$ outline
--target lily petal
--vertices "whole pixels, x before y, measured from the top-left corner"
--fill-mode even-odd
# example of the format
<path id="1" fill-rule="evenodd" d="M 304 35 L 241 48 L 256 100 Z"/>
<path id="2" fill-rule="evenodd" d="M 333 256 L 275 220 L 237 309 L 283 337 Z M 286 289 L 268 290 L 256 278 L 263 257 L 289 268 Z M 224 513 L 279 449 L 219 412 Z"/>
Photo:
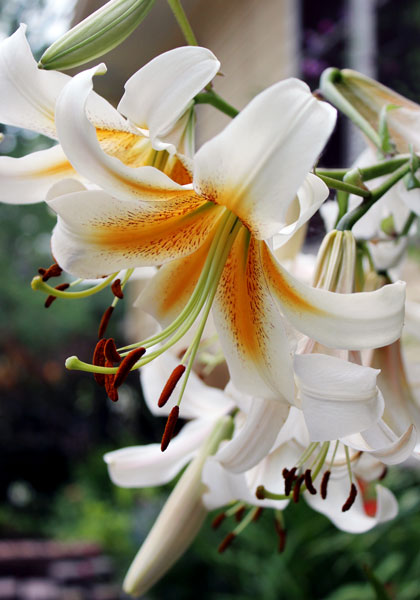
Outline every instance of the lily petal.
<path id="1" fill-rule="evenodd" d="M 258 239 L 265 239 L 277 233 L 287 222 L 287 211 L 295 195 L 323 148 L 335 124 L 336 112 L 331 106 L 314 98 L 305 83 L 295 79 L 287 79 L 272 86 L 256 96 L 242 112 L 218 135 L 201 147 L 194 159 L 194 187 L 197 192 L 219 204 L 225 205 L 240 218 Z"/>
<path id="2" fill-rule="evenodd" d="M 290 406 L 285 403 L 280 403 L 276 400 L 266 400 L 259 398 L 253 398 L 250 412 L 247 416 L 245 423 L 237 435 L 216 454 L 217 460 L 229 471 L 236 473 L 247 471 L 258 463 L 268 454 L 274 443 L 282 426 L 287 418 Z"/>
<path id="3" fill-rule="evenodd" d="M 52 138 L 56 138 L 54 119 L 55 104 L 58 96 L 70 77 L 59 72 L 53 71 L 46 71 L 38 69 L 25 35 L 26 25 L 22 24 L 16 32 L 0 44 L 0 122 L 11 125 L 36 131 Z"/>
<path id="4" fill-rule="evenodd" d="M 401 436 L 397 436 L 386 424 L 383 420 L 382 420 L 361 434 L 349 436 L 341 440 L 351 447 L 357 450 L 368 452 L 382 462 L 390 465 L 403 463 L 412 454 L 415 449 L 417 441 L 417 429 L 411 424 Z"/>
<path id="5" fill-rule="evenodd" d="M 308 336 L 329 347 L 341 349 L 358 350 L 379 347 L 390 343 L 400 338 L 404 315 L 405 283 L 401 281 L 385 286 L 378 290 L 371 292 L 344 294 L 331 292 L 309 286 L 297 280 L 278 263 L 265 243 L 260 242 L 259 250 L 263 267 L 269 286 L 281 309 L 294 327 Z"/>
<path id="6" fill-rule="evenodd" d="M 203 418 L 208 419 L 214 419 L 227 413 L 233 408 L 234 404 L 224 392 L 218 389 L 208 386 L 192 371 L 189 376 L 188 383 L 183 396 L 180 408 L 180 416 L 185 419 Z M 142 367 L 141 378 L 145 400 L 152 414 L 159 416 L 168 415 L 177 401 L 176 391 L 164 407 L 160 408 L 156 404 L 165 383 L 175 368 L 179 364 L 171 354 L 167 353 Z"/>
<path id="7" fill-rule="evenodd" d="M 108 466 L 109 475 L 114 484 L 123 487 L 145 487 L 161 485 L 165 484 L 172 480 L 197 452 L 206 438 L 210 433 L 214 425 L 214 421 L 207 419 L 200 419 L 185 425 L 180 432 L 171 442 L 167 449 L 163 454 L 159 443 L 124 448 L 105 454 L 104 459 Z"/>
<path id="8" fill-rule="evenodd" d="M 0 201 L 13 204 L 30 204 L 44 201 L 50 188 L 57 182 L 64 178 L 78 177 L 62 150 L 61 146 L 57 145 L 49 149 L 32 153 L 22 158 L 0 157 L 0 176 L 1 180 L 0 193 Z"/>
<path id="9" fill-rule="evenodd" d="M 96 74 L 104 72 L 105 64 L 99 66 L 80 73 L 67 84 L 58 98 L 56 109 L 56 122 L 59 139 L 66 154 L 76 170 L 108 192 L 124 199 L 139 200 L 155 200 L 185 195 L 185 190 L 191 190 L 191 185 L 182 186 L 177 184 L 162 172 L 151 167 L 131 167 L 121 161 L 117 158 L 106 153 L 102 150 L 95 128 L 86 114 L 87 102 L 92 90 L 92 77 Z M 121 130 L 125 123 L 114 108 L 111 116 L 116 123 L 105 121 L 103 128 L 112 132 Z"/>
<path id="10" fill-rule="evenodd" d="M 258 397 L 271 398 L 293 402 L 294 388 L 290 350 L 284 323 L 267 287 L 258 253 L 258 242 L 252 239 L 246 228 L 241 228 L 234 243 L 220 280 L 213 307 L 215 323 L 233 382 L 236 388 L 246 394 Z"/>
<path id="11" fill-rule="evenodd" d="M 165 139 L 188 108 L 194 96 L 210 82 L 219 70 L 220 63 L 211 51 L 205 48 L 194 46 L 187 46 L 174 49 L 157 56 L 133 75 L 125 84 L 125 92 L 118 106 L 118 110 L 127 117 L 139 128 L 148 129 L 153 146 L 157 150 L 175 150 L 174 144 L 165 143 Z"/>
<path id="12" fill-rule="evenodd" d="M 334 524 L 338 528 L 343 531 L 351 533 L 362 533 L 368 531 L 378 524 L 395 518 L 398 513 L 398 504 L 392 492 L 380 485 L 376 485 L 377 503 L 377 508 L 375 516 L 371 517 L 366 514 L 364 507 L 362 495 L 359 489 L 353 506 L 346 512 L 342 512 L 341 508 L 348 496 L 349 492 L 349 484 L 347 478 L 335 479 L 331 478 L 328 485 L 328 493 L 326 499 L 322 499 L 320 494 L 313 495 L 305 494 L 305 499 L 312 508 L 328 517 Z"/>
<path id="13" fill-rule="evenodd" d="M 335 440 L 347 435 L 365 430 L 378 421 L 384 411 L 384 400 L 376 385 L 376 381 L 379 370 L 361 366 L 335 357 L 322 354 L 308 354 L 306 355 L 295 355 L 294 362 L 295 373 L 298 381 L 303 412 L 310 436 L 312 441 L 322 441 Z"/>
<path id="14" fill-rule="evenodd" d="M 60 216 L 52 238 L 52 250 L 59 264 L 67 271 L 77 276 L 88 278 L 95 278 L 129 267 L 157 265 L 181 256 L 185 256 L 197 250 L 206 239 L 217 221 L 221 210 L 211 204 L 186 195 L 182 198 L 140 204 L 129 200 L 117 199 L 99 190 L 88 190 L 83 192 L 66 194 L 49 201 L 50 207 Z M 156 170 L 150 167 L 153 175 Z"/>

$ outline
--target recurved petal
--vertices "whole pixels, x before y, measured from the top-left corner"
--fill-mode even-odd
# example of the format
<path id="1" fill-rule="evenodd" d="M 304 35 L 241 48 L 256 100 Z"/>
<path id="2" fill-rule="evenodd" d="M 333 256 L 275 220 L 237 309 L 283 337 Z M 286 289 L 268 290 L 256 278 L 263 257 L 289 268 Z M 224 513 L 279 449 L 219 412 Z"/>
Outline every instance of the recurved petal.
<path id="1" fill-rule="evenodd" d="M 191 253 L 198 249 L 211 232 L 218 218 L 220 209 L 211 204 L 192 197 L 175 198 L 165 201 L 141 203 L 115 198 L 99 190 L 89 190 L 62 195 L 49 201 L 49 205 L 58 215 L 58 221 L 52 237 L 52 252 L 63 269 L 79 277 L 96 278 L 129 267 L 157 265 Z"/>
<path id="2" fill-rule="evenodd" d="M 96 74 L 105 72 L 105 65 L 99 65 L 98 67 L 79 73 L 66 85 L 58 99 L 56 109 L 56 123 L 59 138 L 65 152 L 75 169 L 89 180 L 94 182 L 106 191 L 119 197 L 134 200 L 149 200 L 153 201 L 184 196 L 186 189 L 191 190 L 191 185 L 181 186 L 173 181 L 161 171 L 148 166 L 131 167 L 117 158 L 119 152 L 113 152 L 114 156 L 104 152 L 101 147 L 95 127 L 91 122 L 94 118 L 89 118 L 86 111 L 89 107 L 88 100 L 92 90 L 92 77 Z M 109 119 L 104 122 L 102 128 L 111 132 L 110 137 L 120 137 L 121 116 L 117 123 L 110 123 L 111 118 L 116 120 L 118 113 L 114 109 Z M 96 128 L 99 128 L 99 123 L 95 122 Z"/>
<path id="3" fill-rule="evenodd" d="M 364 431 L 377 422 L 383 413 L 384 405 L 384 400 L 376 385 L 376 381 L 379 370 L 361 366 L 335 357 L 322 354 L 309 354 L 305 355 L 295 355 L 294 362 L 295 373 L 297 378 L 302 409 L 310 436 L 312 441 L 320 441 L 335 440 L 347 435 Z"/>
<path id="4" fill-rule="evenodd" d="M 328 493 L 326 499 L 322 499 L 320 494 L 313 495 L 305 494 L 305 499 L 312 508 L 328 517 L 338 529 L 351 533 L 362 533 L 371 529 L 378 524 L 395 518 L 398 513 L 398 504 L 392 492 L 380 485 L 376 485 L 376 496 L 377 507 L 375 517 L 368 516 L 364 508 L 363 498 L 360 487 L 353 506 L 348 511 L 342 512 L 342 507 L 346 500 L 349 494 L 349 483 L 347 478 L 335 479 L 331 478 L 328 485 Z"/>
<path id="5" fill-rule="evenodd" d="M 328 196 L 329 192 L 328 188 L 320 178 L 311 173 L 308 173 L 303 183 L 298 189 L 295 201 L 298 209 L 291 219 L 286 214 L 286 219 L 287 225 L 274 235 L 272 242 L 274 251 L 286 244 L 297 231 L 301 227 L 307 222 L 320 207 L 324 201 Z M 289 208 L 289 212 L 293 205 L 292 203 Z"/>
<path id="6" fill-rule="evenodd" d="M 233 383 L 238 390 L 252 396 L 293 402 L 294 392 L 293 372 L 289 344 L 283 320 L 272 298 L 265 280 L 258 251 L 258 244 L 245 228 L 241 228 L 233 245 L 220 280 L 213 307 L 215 323 Z"/>
<path id="7" fill-rule="evenodd" d="M 204 384 L 193 371 L 189 374 L 188 383 L 183 396 L 180 408 L 180 417 L 187 419 L 215 419 L 229 412 L 235 406 L 228 396 L 222 391 Z M 157 416 L 168 415 L 177 401 L 177 389 L 163 408 L 159 408 L 157 404 L 160 394 L 165 384 L 175 367 L 179 364 L 171 354 L 165 354 L 144 366 L 141 371 L 141 379 L 145 399 L 150 411 Z"/>
<path id="8" fill-rule="evenodd" d="M 349 436 L 344 439 L 345 443 L 353 448 L 364 452 L 368 452 L 382 462 L 389 465 L 403 463 L 415 450 L 417 439 L 417 429 L 411 424 L 401 436 L 397 436 L 386 424 L 382 419 L 379 422 L 361 434 Z"/>
<path id="9" fill-rule="evenodd" d="M 326 346 L 351 350 L 359 350 L 384 346 L 400 338 L 404 317 L 405 283 L 400 281 L 383 287 L 377 291 L 348 294 L 340 294 L 312 287 L 297 280 L 278 263 L 264 242 L 259 242 L 259 249 L 262 267 L 271 290 L 284 314 L 298 330 Z"/>
<path id="10" fill-rule="evenodd" d="M 306 84 L 296 79 L 287 79 L 272 86 L 256 96 L 242 112 L 218 135 L 201 147 L 194 159 L 194 186 L 197 192 L 227 207 L 239 217 L 258 239 L 266 239 L 277 233 L 286 224 L 288 208 L 324 146 L 334 126 L 337 112 L 329 104 L 315 100 Z"/>
<path id="11" fill-rule="evenodd" d="M 201 419 L 187 424 L 172 441 L 166 451 L 162 453 L 160 444 L 155 443 L 141 446 L 135 446 L 124 448 L 105 454 L 104 459 L 107 464 L 109 475 L 114 484 L 123 487 L 145 487 L 162 485 L 172 480 L 197 452 L 206 438 L 210 433 L 214 425 L 213 420 Z"/>
<path id="12" fill-rule="evenodd" d="M 253 398 L 251 408 L 244 425 L 231 441 L 218 451 L 216 457 L 223 466 L 230 471 L 237 473 L 249 470 L 266 457 L 273 445 L 282 426 L 285 422 L 290 408 L 288 404 L 269 399 Z"/>
<path id="13" fill-rule="evenodd" d="M 205 48 L 194 46 L 187 46 L 174 49 L 159 55 L 134 74 L 125 84 L 125 92 L 118 107 L 119 111 L 130 119 L 139 128 L 148 129 L 155 150 L 170 149 L 175 150 L 174 145 L 165 143 L 166 136 L 171 133 L 178 120 L 185 113 L 194 97 L 201 90 L 213 79 L 220 67 L 220 63 L 211 51 Z"/>
<path id="14" fill-rule="evenodd" d="M 57 145 L 49 149 L 36 152 L 21 158 L 0 157 L 0 176 L 1 180 L 0 193 L 0 201 L 13 204 L 29 204 L 44 201 L 50 188 L 61 179 L 78 176 L 64 154 L 61 147 Z"/>
<path id="15" fill-rule="evenodd" d="M 16 32 L 0 44 L 0 122 L 6 124 L 33 130 L 53 138 L 56 137 L 54 118 L 55 103 L 59 94 L 65 85 L 71 79 L 67 75 L 54 71 L 45 71 L 38 69 L 25 35 L 26 25 L 22 24 Z"/>

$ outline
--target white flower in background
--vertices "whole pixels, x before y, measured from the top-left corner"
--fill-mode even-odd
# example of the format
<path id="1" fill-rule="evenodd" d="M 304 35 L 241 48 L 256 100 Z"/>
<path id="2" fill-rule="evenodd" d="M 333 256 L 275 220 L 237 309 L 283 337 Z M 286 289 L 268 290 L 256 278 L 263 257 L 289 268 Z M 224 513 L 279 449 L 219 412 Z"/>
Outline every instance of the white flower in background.
<path id="1" fill-rule="evenodd" d="M 192 106 L 193 98 L 217 73 L 221 64 L 208 49 L 197 47 L 181 47 L 158 56 L 133 75 L 126 83 L 125 92 L 117 110 L 95 93 L 88 94 L 86 107 L 88 123 L 95 133 L 95 139 L 108 158 L 133 168 L 152 164 L 168 174 L 180 184 L 192 181 L 188 169 L 188 157 L 194 153 L 194 112 Z M 25 36 L 26 25 L 22 25 L 15 33 L 0 44 L 0 123 L 32 130 L 57 140 L 55 113 L 57 98 L 72 78 L 58 71 L 45 71 L 38 69 Z M 49 149 L 33 153 L 21 158 L 0 157 L 0 172 L 2 179 L 0 201 L 19 204 L 45 201 L 47 192 L 54 183 L 70 177 L 88 181 L 64 152 L 59 144 Z M 71 112 L 63 117 L 71 122 Z M 175 155 L 175 143 L 180 154 Z"/>

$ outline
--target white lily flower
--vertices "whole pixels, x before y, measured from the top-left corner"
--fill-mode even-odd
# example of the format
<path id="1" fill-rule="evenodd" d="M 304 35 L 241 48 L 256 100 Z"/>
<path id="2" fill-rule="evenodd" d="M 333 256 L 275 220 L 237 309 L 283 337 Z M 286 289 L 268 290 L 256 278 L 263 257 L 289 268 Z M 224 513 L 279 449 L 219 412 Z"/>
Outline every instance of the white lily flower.
<path id="1" fill-rule="evenodd" d="M 261 93 L 217 136 L 202 146 L 193 159 L 193 184 L 180 185 L 156 169 L 125 165 L 104 153 L 86 116 L 85 105 L 92 88 L 92 77 L 98 69 L 92 69 L 75 76 L 64 89 L 57 103 L 56 119 L 61 144 L 75 168 L 104 190 L 86 191 L 59 196 L 48 202 L 60 217 L 52 239 L 53 254 L 64 269 L 85 278 L 132 267 L 153 264 L 164 264 L 141 297 L 144 305 L 164 327 L 158 341 L 171 345 L 197 320 L 204 306 L 203 324 L 211 306 L 223 350 L 236 387 L 256 396 L 292 399 L 294 394 L 290 349 L 285 328 L 284 316 L 299 330 L 323 343 L 352 349 L 382 345 L 399 336 L 402 323 L 403 284 L 398 283 L 371 294 L 336 295 L 300 283 L 278 264 L 265 239 L 283 232 L 286 240 L 295 231 L 286 218 L 299 188 L 301 212 L 306 218 L 327 196 L 327 187 L 308 171 L 326 141 L 335 121 L 335 110 L 312 97 L 305 83 L 292 79 L 280 82 Z M 72 368 L 88 368 L 73 358 L 68 365 Z M 186 354 L 194 355 L 195 341 Z"/>
<path id="2" fill-rule="evenodd" d="M 159 168 L 180 183 L 191 182 L 186 158 L 164 153 L 157 157 L 156 150 L 169 150 L 173 155 L 177 142 L 181 154 L 192 155 L 194 115 L 191 107 L 192 99 L 217 73 L 221 64 L 208 49 L 197 47 L 183 47 L 162 54 L 143 67 L 127 81 L 125 93 L 119 105 L 120 110 L 128 117 L 129 122 L 105 100 L 92 91 L 86 99 L 87 120 L 102 151 L 116 162 L 133 167 L 159 163 Z M 32 130 L 57 140 L 55 113 L 58 96 L 72 79 L 63 73 L 38 69 L 25 36 L 26 25 L 22 25 L 15 33 L 0 44 L 0 122 Z M 69 177 L 90 181 L 69 159 L 59 144 L 49 149 L 33 153 L 21 158 L 0 157 L 0 172 L 2 179 L 0 201 L 19 204 L 45 201 L 46 193 L 54 183 Z M 68 113 L 64 118 L 70 121 Z"/>

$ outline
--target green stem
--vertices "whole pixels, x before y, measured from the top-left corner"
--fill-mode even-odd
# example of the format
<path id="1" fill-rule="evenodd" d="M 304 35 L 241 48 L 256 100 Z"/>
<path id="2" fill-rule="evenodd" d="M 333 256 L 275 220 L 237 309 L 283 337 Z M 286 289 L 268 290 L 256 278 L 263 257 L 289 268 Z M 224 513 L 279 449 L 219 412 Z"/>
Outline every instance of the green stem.
<path id="1" fill-rule="evenodd" d="M 351 230 L 355 224 L 373 205 L 407 173 L 411 170 L 411 166 L 409 162 L 404 164 L 391 175 L 386 181 L 371 192 L 370 198 L 365 199 L 359 206 L 345 215 L 337 225 L 336 229 L 342 231 L 347 230 Z"/>
<path id="2" fill-rule="evenodd" d="M 399 237 L 403 237 L 408 235 L 409 232 L 412 225 L 416 219 L 417 218 L 417 214 L 413 212 L 411 212 L 407 219 L 401 232 L 399 236 Z"/>
<path id="3" fill-rule="evenodd" d="M 410 160 L 410 154 L 402 154 L 390 159 L 381 161 L 375 164 L 365 167 L 359 167 L 358 170 L 362 177 L 363 181 L 368 181 L 377 177 L 389 174 L 393 172 L 398 168 Z M 315 175 L 322 177 L 329 177 L 334 179 L 343 180 L 350 170 L 351 169 L 345 168 L 343 169 L 315 169 Z"/>
<path id="4" fill-rule="evenodd" d="M 372 193 L 368 190 L 363 189 L 358 186 L 347 183 L 327 176 L 321 175 L 316 170 L 316 175 L 326 183 L 326 185 L 332 189 L 340 190 L 349 193 L 360 196 L 364 198 L 370 198 Z"/>
<path id="5" fill-rule="evenodd" d="M 195 102 L 198 104 L 210 104 L 222 112 L 233 118 L 239 114 L 238 110 L 229 104 L 222 98 L 212 90 L 201 93 L 195 96 Z"/>
<path id="6" fill-rule="evenodd" d="M 336 84 L 341 83 L 342 79 L 340 70 L 335 68 L 328 68 L 322 73 L 320 84 L 320 88 L 323 96 L 354 122 L 357 127 L 368 137 L 379 150 L 381 150 L 381 140 L 379 135 L 374 129 L 354 107 L 341 93 L 338 89 Z"/>
<path id="7" fill-rule="evenodd" d="M 198 46 L 197 40 L 190 24 L 180 1 L 181 0 L 167 0 L 170 7 L 184 36 L 188 44 L 192 46 Z"/>

